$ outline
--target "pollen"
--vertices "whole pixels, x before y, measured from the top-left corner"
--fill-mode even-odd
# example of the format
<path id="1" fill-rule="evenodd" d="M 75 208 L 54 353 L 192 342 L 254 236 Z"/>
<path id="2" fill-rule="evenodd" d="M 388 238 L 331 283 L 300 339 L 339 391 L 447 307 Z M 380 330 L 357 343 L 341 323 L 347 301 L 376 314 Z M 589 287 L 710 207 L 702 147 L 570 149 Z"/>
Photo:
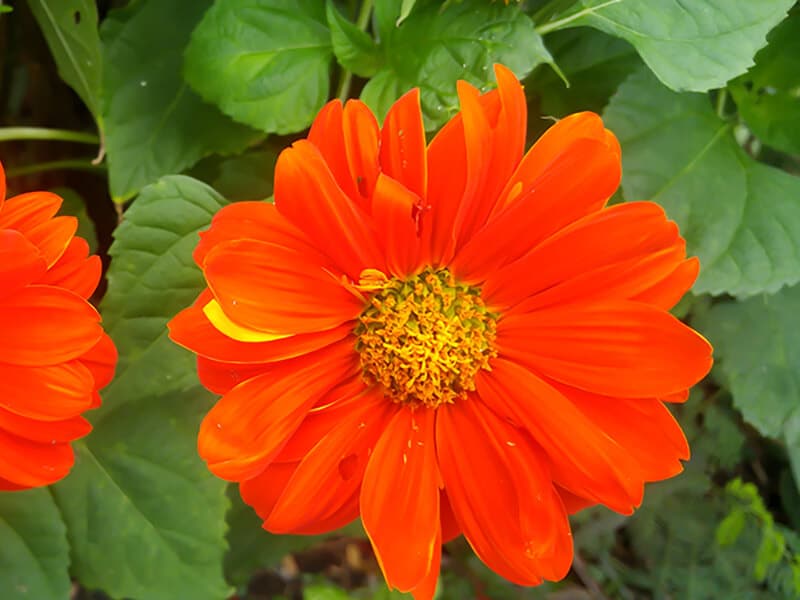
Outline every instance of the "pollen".
<path id="1" fill-rule="evenodd" d="M 402 404 L 432 408 L 464 398 L 475 389 L 474 377 L 482 369 L 490 370 L 489 360 L 497 354 L 494 347 L 497 315 L 487 310 L 478 288 L 457 283 L 449 271 L 428 269 L 406 280 L 388 279 L 371 295 L 370 302 L 359 317 L 355 330 L 363 377 L 369 384 L 381 386 L 388 399 Z"/>

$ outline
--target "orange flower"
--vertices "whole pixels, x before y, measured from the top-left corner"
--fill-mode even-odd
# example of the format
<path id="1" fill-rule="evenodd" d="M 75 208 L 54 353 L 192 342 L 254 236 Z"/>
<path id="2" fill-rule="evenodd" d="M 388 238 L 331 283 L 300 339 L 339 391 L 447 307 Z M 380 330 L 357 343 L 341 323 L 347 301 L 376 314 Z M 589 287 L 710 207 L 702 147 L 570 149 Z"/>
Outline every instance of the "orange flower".
<path id="1" fill-rule="evenodd" d="M 702 337 L 667 313 L 697 277 L 698 260 L 685 258 L 685 242 L 659 206 L 645 201 L 604 207 L 620 181 L 620 148 L 596 114 L 582 113 L 560 120 L 525 154 L 526 108 L 522 87 L 508 69 L 497 66 L 498 89 L 483 95 L 465 81 L 457 84 L 462 110 L 426 145 L 417 89 L 395 102 L 381 129 L 363 102 L 332 102 L 322 109 L 308 136 L 280 154 L 275 173 L 275 205 L 243 201 L 220 210 L 194 252 L 209 288 L 170 324 L 172 339 L 197 353 L 200 378 L 209 389 L 224 395 L 205 418 L 199 436 L 199 452 L 217 476 L 240 483 L 241 494 L 273 532 L 318 533 L 338 528 L 360 515 L 389 585 L 427 600 L 434 593 L 442 544 L 462 532 L 480 558 L 501 576 L 524 586 L 564 577 L 572 560 L 572 543 L 567 513 L 598 503 L 628 515 L 642 501 L 643 483 L 674 476 L 690 453 L 685 438 L 662 401 L 679 401 L 710 370 L 712 349 Z"/>
<path id="2" fill-rule="evenodd" d="M 0 164 L 0 490 L 18 490 L 51 484 L 65 476 L 71 468 L 74 460 L 70 442 L 87 434 L 92 427 L 80 414 L 100 405 L 98 391 L 112 379 L 117 357 L 115 347 L 100 325 L 100 316 L 87 300 L 96 288 L 102 270 L 98 256 L 88 256 L 89 248 L 86 240 L 74 236 L 78 219 L 66 216 L 54 217 L 62 202 L 62 198 L 47 192 L 27 193 L 5 200 L 5 174 Z"/>

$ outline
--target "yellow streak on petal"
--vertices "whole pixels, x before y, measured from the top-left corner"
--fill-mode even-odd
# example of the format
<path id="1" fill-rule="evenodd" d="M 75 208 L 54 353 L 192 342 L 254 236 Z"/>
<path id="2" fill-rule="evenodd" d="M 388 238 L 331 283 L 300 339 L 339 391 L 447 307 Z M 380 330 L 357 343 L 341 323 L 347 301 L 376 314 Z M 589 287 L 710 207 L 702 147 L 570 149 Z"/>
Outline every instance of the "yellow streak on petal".
<path id="1" fill-rule="evenodd" d="M 202 308 L 205 315 L 209 320 L 220 332 L 237 341 L 246 342 L 268 342 L 291 337 L 291 334 L 280 334 L 260 331 L 241 326 L 234 322 L 225 314 L 217 301 L 212 299 Z"/>

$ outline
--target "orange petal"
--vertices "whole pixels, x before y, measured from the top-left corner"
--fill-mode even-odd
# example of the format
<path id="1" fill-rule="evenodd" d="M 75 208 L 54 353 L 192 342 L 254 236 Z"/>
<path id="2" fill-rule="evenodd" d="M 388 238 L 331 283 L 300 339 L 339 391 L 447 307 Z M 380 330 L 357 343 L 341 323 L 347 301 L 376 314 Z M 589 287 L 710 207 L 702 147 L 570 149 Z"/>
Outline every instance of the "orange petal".
<path id="1" fill-rule="evenodd" d="M 574 514 L 591 506 L 596 505 L 595 501 L 577 495 L 555 484 L 555 489 L 561 498 L 566 510 L 570 515 Z"/>
<path id="2" fill-rule="evenodd" d="M 478 282 L 484 281 L 491 273 L 524 255 L 543 240 L 581 217 L 600 210 L 619 185 L 621 166 L 619 156 L 601 142 L 590 139 L 578 139 L 553 161 L 543 173 L 534 180 L 522 196 L 501 210 L 467 242 L 455 258 L 451 268 L 461 280 Z"/>
<path id="3" fill-rule="evenodd" d="M 447 543 L 461 534 L 461 530 L 456 519 L 446 491 L 443 489 L 440 493 L 440 510 L 441 520 L 442 542 Z"/>
<path id="4" fill-rule="evenodd" d="M 251 240 L 240 240 L 219 244 L 205 258 L 205 273 L 209 287 L 227 317 L 243 327 L 276 334 L 302 334 L 332 329 L 356 317 L 363 308 L 363 303 L 321 266 L 301 252 L 274 244 Z"/>
<path id="5" fill-rule="evenodd" d="M 358 366 L 356 354 L 350 342 L 339 342 L 327 348 L 276 366 L 274 369 L 243 382 L 218 401 L 202 422 L 198 440 L 198 449 L 201 456 L 208 464 L 210 470 L 223 479 L 241 481 L 255 476 L 269 464 L 297 429 L 316 401 L 329 390 L 356 372 Z"/>
<path id="6" fill-rule="evenodd" d="M 464 192 L 457 213 L 455 222 L 450 225 L 455 229 L 456 247 L 461 246 L 461 241 L 469 238 L 479 226 L 483 225 L 496 200 L 484 194 L 487 179 L 490 173 L 492 154 L 492 133 L 488 118 L 481 106 L 478 89 L 464 81 L 457 81 L 457 88 L 461 109 L 461 114 L 465 138 L 467 177 Z"/>
<path id="7" fill-rule="evenodd" d="M 318 442 L 326 436 L 341 422 L 348 419 L 351 412 L 360 410 L 361 405 L 372 398 L 372 394 L 367 392 L 367 387 L 360 373 L 346 380 L 321 397 L 296 431 L 281 451 L 280 455 L 275 459 L 284 462 L 299 462 L 310 452 Z"/>
<path id="8" fill-rule="evenodd" d="M 453 226 L 468 182 L 467 155 L 463 122 L 460 112 L 444 125 L 432 141 L 427 152 L 428 187 L 421 213 L 421 229 L 427 262 L 435 266 L 448 264 L 455 250 L 457 236 Z"/>
<path id="9" fill-rule="evenodd" d="M 661 401 L 653 399 L 632 399 L 607 397 L 564 386 L 557 386 L 559 390 L 598 428 L 629 453 L 640 466 L 645 481 L 658 481 L 674 476 L 682 471 L 683 467 L 680 461 L 689 459 L 689 446 L 682 430 L 670 412 Z"/>
<path id="10" fill-rule="evenodd" d="M 576 408 L 568 399 L 524 368 L 506 360 L 498 359 L 492 362 L 492 373 L 480 372 L 476 381 L 478 392 L 487 404 L 498 414 L 527 429 L 548 456 L 554 482 L 578 495 L 595 500 L 620 513 L 629 514 L 640 504 L 643 492 L 643 483 L 638 465 L 628 453 L 613 440 L 607 436 Z"/>
<path id="11" fill-rule="evenodd" d="M 50 444 L 56 442 L 71 442 L 88 434 L 92 428 L 91 424 L 81 416 L 77 416 L 62 420 L 54 421 L 45 421 L 24 417 L 4 409 L 0 407 L 0 428 L 19 437 L 36 442 Z"/>
<path id="12" fill-rule="evenodd" d="M 68 443 L 44 444 L 38 443 L 13 435 L 0 428 L 0 478 L 24 487 L 34 487 L 48 485 L 64 477 L 70 470 L 74 461 L 74 457 L 72 449 Z"/>
<path id="13" fill-rule="evenodd" d="M 0 163 L 0 211 L 2 211 L 5 202 L 6 186 L 6 181 L 5 172 L 2 163 Z"/>
<path id="14" fill-rule="evenodd" d="M 89 256 L 89 245 L 83 238 L 74 237 L 56 263 L 49 268 L 45 276 L 41 279 L 40 283 L 67 288 L 87 300 L 94 293 L 100 278 L 102 270 L 101 259 L 95 255 Z"/>
<path id="15" fill-rule="evenodd" d="M 197 356 L 197 368 L 198 378 L 202 385 L 214 393 L 222 395 L 226 394 L 239 384 L 269 371 L 273 368 L 273 364 L 240 364 L 213 360 L 202 356 Z"/>
<path id="16" fill-rule="evenodd" d="M 26 239 L 19 231 L 10 230 L 0 230 L 0 298 L 8 296 L 40 278 L 46 272 L 46 265 L 37 248 Z"/>
<path id="17" fill-rule="evenodd" d="M 512 358 L 533 370 L 565 384 L 599 394 L 632 398 L 660 397 L 685 390 L 700 381 L 710 370 L 712 362 L 712 347 L 702 336 L 665 311 L 643 304 L 627 301 L 610 301 L 602 303 L 572 305 L 505 317 L 498 324 L 496 345 L 502 355 Z"/>
<path id="18" fill-rule="evenodd" d="M 438 408 L 436 440 L 441 472 L 454 512 L 465 536 L 476 553 L 490 568 L 510 581 L 523 585 L 536 585 L 544 578 L 556 580 L 567 574 L 572 558 L 572 547 L 568 519 L 559 496 L 554 489 L 543 453 L 520 430 L 498 417 L 477 397 Z"/>
<path id="19" fill-rule="evenodd" d="M 57 212 L 63 201 L 60 197 L 49 192 L 37 191 L 18 195 L 6 201 L 0 213 L 0 229 L 15 229 L 26 235 L 34 227 L 50 220 Z"/>
<path id="20" fill-rule="evenodd" d="M 286 484 L 297 467 L 297 463 L 274 462 L 267 466 L 261 473 L 254 477 L 241 482 L 239 489 L 242 500 L 254 509 L 260 518 L 264 520 L 268 518 L 274 506 L 281 494 Z"/>
<path id="21" fill-rule="evenodd" d="M 594 140 L 607 147 L 608 151 L 620 158 L 620 147 L 612 133 L 605 129 L 602 120 L 597 114 L 590 112 L 582 112 L 570 115 L 558 121 L 547 130 L 535 143 L 519 164 L 516 171 L 509 179 L 496 207 L 498 212 L 518 197 L 518 190 L 526 191 L 559 160 L 560 156 L 570 151 L 570 147 L 578 140 Z"/>
<path id="22" fill-rule="evenodd" d="M 49 421 L 63 420 L 80 414 L 91 406 L 94 381 L 91 372 L 77 361 L 70 361 L 62 364 L 40 367 L 22 366 L 0 363 L 0 406 L 18 415 L 34 419 Z"/>
<path id="23" fill-rule="evenodd" d="M 274 193 L 276 207 L 290 222 L 307 235 L 321 251 L 333 261 L 339 269 L 356 282 L 364 268 L 383 268 L 382 260 L 373 231 L 369 228 L 367 215 L 341 191 L 320 152 L 308 140 L 301 140 L 282 152 L 276 164 Z"/>
<path id="24" fill-rule="evenodd" d="M 668 220 L 662 208 L 651 202 L 634 202 L 617 205 L 584 217 L 541 243 L 520 259 L 490 275 L 483 287 L 483 296 L 491 305 L 510 306 L 533 295 L 538 296 L 526 310 L 591 296 L 598 296 L 622 299 L 636 295 L 669 275 L 685 257 L 685 245 L 679 236 L 676 224 Z M 655 254 L 668 250 L 663 259 L 652 264 L 648 262 Z"/>
<path id="25" fill-rule="evenodd" d="M 641 292 L 631 299 L 646 303 L 667 310 L 672 309 L 693 285 L 699 273 L 700 263 L 696 257 L 692 257 L 683 262 L 669 275 L 651 287 Z"/>
<path id="26" fill-rule="evenodd" d="M 523 89 L 512 72 L 500 65 L 495 65 L 498 89 L 480 96 L 474 88 L 465 82 L 459 82 L 459 95 L 461 99 L 461 110 L 434 138 L 428 151 L 428 165 L 429 179 L 427 197 L 431 205 L 431 214 L 422 221 L 431 260 L 433 264 L 448 264 L 456 248 L 464 244 L 483 223 L 493 209 L 499 194 L 522 157 L 525 141 L 527 110 Z"/>
<path id="27" fill-rule="evenodd" d="M 309 242 L 306 236 L 279 213 L 273 204 L 262 201 L 245 201 L 232 203 L 222 208 L 213 216 L 210 229 L 199 233 L 200 240 L 193 254 L 194 261 L 202 268 L 208 253 L 219 244 L 227 241 L 247 239 L 267 242 L 295 249 L 319 260 L 321 265 L 327 261 Z"/>
<path id="28" fill-rule="evenodd" d="M 389 272 L 398 277 L 403 278 L 414 273 L 419 265 L 419 240 L 417 236 L 414 214 L 422 201 L 419 197 L 397 181 L 381 173 L 377 179 L 372 200 L 372 213 L 378 235 L 382 242 Z"/>
<path id="29" fill-rule="evenodd" d="M 99 324 L 100 318 L 96 310 L 81 297 L 65 289 L 47 286 L 30 285 L 11 296 L 0 300 L 0 329 L 3 333 L 3 342 L 0 346 L 0 362 L 22 365 L 52 365 L 79 357 L 97 343 L 103 333 Z"/>
<path id="30" fill-rule="evenodd" d="M 394 588 L 406 592 L 418 586 L 441 551 L 441 532 L 439 506 L 439 473 L 434 435 L 436 411 L 428 409 L 413 410 L 404 408 L 395 413 L 376 445 L 366 469 L 360 500 L 362 521 L 390 589 Z"/>
<path id="31" fill-rule="evenodd" d="M 433 544 L 435 549 L 433 559 L 427 574 L 423 578 L 410 592 L 413 596 L 415 600 L 433 600 L 436 590 L 441 568 L 441 558 L 442 534 L 440 529 L 437 529 L 437 536 Z"/>
<path id="32" fill-rule="evenodd" d="M 422 198 L 426 197 L 427 185 L 427 167 L 425 134 L 420 105 L 419 89 L 415 88 L 405 94 L 392 105 L 387 114 L 382 127 L 379 159 L 382 172 L 396 180 L 413 193 Z"/>
<path id="33" fill-rule="evenodd" d="M 25 234 L 29 241 L 38 247 L 49 268 L 53 266 L 65 252 L 78 228 L 78 219 L 71 216 L 60 216 L 30 228 Z"/>
<path id="34" fill-rule="evenodd" d="M 378 124 L 373 114 L 365 104 L 358 100 L 348 100 L 344 108 L 343 117 L 343 128 L 346 154 L 349 171 L 349 178 L 357 193 L 352 197 L 364 208 L 368 208 L 376 180 L 380 171 L 378 154 L 380 132 Z"/>
<path id="35" fill-rule="evenodd" d="M 95 389 L 98 390 L 103 388 L 109 384 L 113 379 L 115 372 L 118 358 L 118 354 L 114 343 L 108 335 L 104 333 L 96 344 L 84 354 L 80 358 L 80 362 L 90 370 L 95 381 Z"/>
<path id="36" fill-rule="evenodd" d="M 306 532 L 318 530 L 319 524 L 324 523 L 340 511 L 360 488 L 368 458 L 378 438 L 384 430 L 391 415 L 397 407 L 378 393 L 372 392 L 361 396 L 348 403 L 350 407 L 335 426 L 322 436 L 303 458 L 289 480 L 264 525 L 267 530 L 277 533 Z"/>
<path id="37" fill-rule="evenodd" d="M 308 141 L 316 146 L 330 169 L 337 183 L 344 193 L 354 201 L 361 198 L 351 174 L 344 137 L 344 128 L 343 105 L 341 100 L 335 99 L 326 104 L 315 117 L 307 137 Z"/>
<path id="38" fill-rule="evenodd" d="M 274 362 L 297 357 L 328 345 L 343 338 L 352 332 L 352 327 L 349 323 L 329 330 L 291 336 L 273 341 L 263 342 L 244 342 L 235 340 L 220 332 L 207 318 L 201 306 L 196 305 L 182 311 L 168 323 L 170 339 L 201 356 L 223 362 L 248 364 Z"/>

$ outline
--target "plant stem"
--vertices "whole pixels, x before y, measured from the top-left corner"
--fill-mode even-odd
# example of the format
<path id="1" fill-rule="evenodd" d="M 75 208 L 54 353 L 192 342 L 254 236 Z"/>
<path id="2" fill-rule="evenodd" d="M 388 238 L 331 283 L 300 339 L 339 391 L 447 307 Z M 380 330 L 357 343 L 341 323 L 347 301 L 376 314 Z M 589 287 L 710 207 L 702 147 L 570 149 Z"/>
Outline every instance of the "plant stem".
<path id="1" fill-rule="evenodd" d="M 99 171 L 105 170 L 103 167 L 93 164 L 93 157 L 83 159 L 73 159 L 45 162 L 8 169 L 7 174 L 8 178 L 26 175 L 47 171 L 63 169 L 74 170 Z"/>
<path id="2" fill-rule="evenodd" d="M 540 26 L 536 27 L 536 32 L 540 35 L 544 35 L 547 33 L 564 28 L 571 23 L 583 17 L 606 7 L 622 2 L 622 0 L 608 0 L 608 1 L 596 6 L 584 9 L 558 20 L 550 22 Z"/>
<path id="3" fill-rule="evenodd" d="M 0 142 L 16 140 L 43 140 L 73 142 L 89 144 L 95 145 L 100 143 L 99 139 L 95 134 L 68 130 L 31 127 L 8 127 L 6 128 L 0 128 Z"/>
<path id="4" fill-rule="evenodd" d="M 530 16 L 536 26 L 537 24 L 544 23 L 559 14 L 563 12 L 568 8 L 575 4 L 574 0 L 550 0 Z"/>
<path id="5" fill-rule="evenodd" d="M 374 0 L 363 0 L 356 22 L 356 26 L 363 31 L 367 29 L 372 11 Z M 336 95 L 342 102 L 346 101 L 348 97 L 352 80 L 352 71 L 343 68 L 341 75 L 339 84 Z"/>
<path id="6" fill-rule="evenodd" d="M 727 98 L 727 88 L 722 88 L 719 92 L 717 98 L 716 107 L 716 111 L 719 117 L 725 119 L 725 109 Z"/>

